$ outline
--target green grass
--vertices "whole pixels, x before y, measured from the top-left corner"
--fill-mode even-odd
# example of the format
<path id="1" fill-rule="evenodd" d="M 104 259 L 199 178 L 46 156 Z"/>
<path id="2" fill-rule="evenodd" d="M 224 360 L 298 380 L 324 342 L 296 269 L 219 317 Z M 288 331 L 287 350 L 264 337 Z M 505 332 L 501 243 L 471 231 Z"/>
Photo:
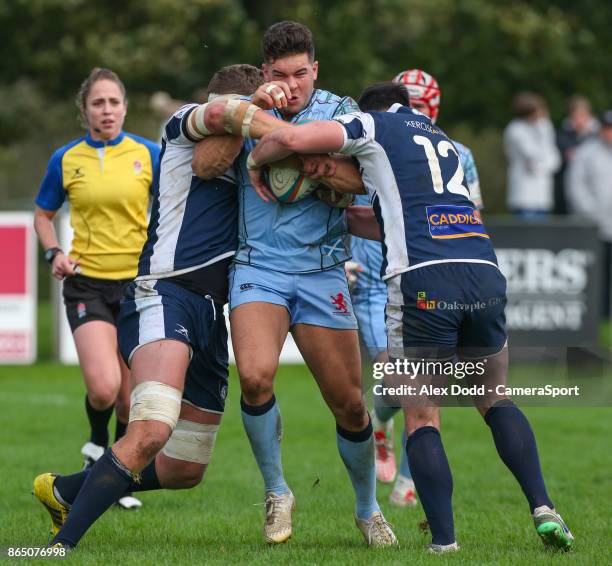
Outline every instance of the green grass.
<path id="1" fill-rule="evenodd" d="M 462 552 L 451 556 L 430 556 L 424 551 L 428 540 L 416 527 L 423 518 L 422 509 L 399 509 L 388 506 L 389 486 L 380 486 L 378 498 L 400 541 L 400 549 L 368 550 L 352 520 L 353 498 L 349 482 L 336 450 L 334 423 L 305 367 L 284 366 L 279 371 L 277 389 L 285 426 L 283 456 L 286 477 L 297 498 L 293 538 L 282 547 L 268 548 L 262 539 L 262 483 L 244 433 L 239 414 L 239 387 L 233 373 L 227 410 L 210 467 L 202 484 L 193 490 L 141 493 L 144 506 L 138 513 L 111 509 L 96 523 L 66 563 L 83 564 L 352 564 L 497 564 L 604 563 L 610 555 L 610 507 L 612 500 L 612 452 L 610 448 L 612 413 L 609 409 L 526 409 L 539 441 L 542 463 L 550 493 L 577 539 L 572 553 L 553 556 L 543 548 L 532 525 L 527 506 L 512 476 L 499 461 L 488 431 L 473 409 L 443 409 L 443 437 L 454 474 L 456 531 Z M 79 450 L 86 437 L 86 420 L 83 405 L 83 387 L 78 369 L 42 362 L 32 367 L 0 367 L 0 385 L 3 401 L 0 416 L 1 475 L 0 520 L 0 545 L 27 546 L 46 544 L 49 521 L 45 510 L 30 494 L 32 477 L 43 471 L 74 472 L 81 466 Z"/>

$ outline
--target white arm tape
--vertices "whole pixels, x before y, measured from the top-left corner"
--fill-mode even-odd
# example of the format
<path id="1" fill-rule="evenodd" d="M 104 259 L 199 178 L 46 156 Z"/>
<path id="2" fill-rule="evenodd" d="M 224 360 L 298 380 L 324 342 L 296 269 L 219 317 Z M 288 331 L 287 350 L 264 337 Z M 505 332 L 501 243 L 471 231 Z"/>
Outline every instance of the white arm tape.
<path id="1" fill-rule="evenodd" d="M 259 167 L 255 161 L 253 157 L 251 151 L 248 156 L 247 158 L 246 165 L 247 170 L 252 171 L 250 170 L 255 170 L 259 169 Z"/>
<path id="2" fill-rule="evenodd" d="M 241 132 L 243 138 L 247 138 L 250 137 L 250 128 L 253 118 L 254 114 L 259 110 L 259 107 L 255 105 L 250 105 L 245 114 L 242 125 Z"/>
<path id="3" fill-rule="evenodd" d="M 186 128 L 189 136 L 195 139 L 201 139 L 212 134 L 212 132 L 206 127 L 204 119 L 208 102 L 197 107 L 188 118 Z M 195 121 L 195 127 L 192 125 Z M 193 116 L 193 123 L 192 121 L 192 115 Z"/>
<path id="4" fill-rule="evenodd" d="M 232 120 L 234 116 L 236 110 L 239 106 L 241 101 L 233 99 L 226 101 L 226 104 L 223 115 L 223 123 L 225 131 L 231 134 L 235 133 L 232 126 Z"/>
<path id="5" fill-rule="evenodd" d="M 219 424 L 201 424 L 179 418 L 177 425 L 162 451 L 167 456 L 174 459 L 203 464 L 208 464 L 211 458 L 215 442 Z"/>
<path id="6" fill-rule="evenodd" d="M 148 381 L 138 384 L 131 393 L 131 401 L 129 418 L 129 422 L 138 421 L 146 421 L 153 420 L 162 422 L 166 424 L 173 430 L 177 423 L 181 408 L 182 392 L 176 388 L 160 382 L 154 381 Z"/>

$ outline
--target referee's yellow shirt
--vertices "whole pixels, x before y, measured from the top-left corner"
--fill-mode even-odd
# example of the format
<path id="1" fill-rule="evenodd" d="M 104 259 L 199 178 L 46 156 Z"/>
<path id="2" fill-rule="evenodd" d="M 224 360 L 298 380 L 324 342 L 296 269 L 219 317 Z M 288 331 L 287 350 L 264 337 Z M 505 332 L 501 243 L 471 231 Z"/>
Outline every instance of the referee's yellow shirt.
<path id="1" fill-rule="evenodd" d="M 89 135 L 71 142 L 53 153 L 35 203 L 45 210 L 59 210 L 67 196 L 70 204 L 70 217 L 74 235 L 69 255 L 80 263 L 82 274 L 90 277 L 114 280 L 134 278 L 136 274 L 138 259 L 146 238 L 149 195 L 158 181 L 159 147 L 151 141 L 129 133 L 122 133 L 116 138 L 106 142 L 92 140 Z"/>

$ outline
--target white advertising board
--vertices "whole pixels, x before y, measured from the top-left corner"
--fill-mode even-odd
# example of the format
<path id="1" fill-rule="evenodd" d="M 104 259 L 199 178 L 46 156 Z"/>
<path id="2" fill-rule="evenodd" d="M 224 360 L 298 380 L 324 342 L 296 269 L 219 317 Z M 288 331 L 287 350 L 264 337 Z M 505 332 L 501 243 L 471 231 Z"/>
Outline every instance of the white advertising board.
<path id="1" fill-rule="evenodd" d="M 36 307 L 37 303 L 36 298 L 37 265 L 36 258 L 36 238 L 33 226 L 33 214 L 26 212 L 0 212 L 0 247 L 2 251 L 0 263 L 0 364 L 32 364 L 36 358 Z"/>

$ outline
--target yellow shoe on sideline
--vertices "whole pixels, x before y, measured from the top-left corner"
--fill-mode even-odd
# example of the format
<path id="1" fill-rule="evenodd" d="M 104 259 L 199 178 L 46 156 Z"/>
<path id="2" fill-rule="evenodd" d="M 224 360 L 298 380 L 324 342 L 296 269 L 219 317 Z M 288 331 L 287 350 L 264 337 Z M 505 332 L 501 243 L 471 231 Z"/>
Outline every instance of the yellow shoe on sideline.
<path id="1" fill-rule="evenodd" d="M 52 535 L 55 536 L 64 524 L 68 516 L 69 508 L 58 501 L 54 494 L 53 487 L 56 475 L 49 473 L 45 473 L 35 477 L 33 485 L 33 494 L 44 506 L 51 516 L 52 525 L 51 530 Z"/>

